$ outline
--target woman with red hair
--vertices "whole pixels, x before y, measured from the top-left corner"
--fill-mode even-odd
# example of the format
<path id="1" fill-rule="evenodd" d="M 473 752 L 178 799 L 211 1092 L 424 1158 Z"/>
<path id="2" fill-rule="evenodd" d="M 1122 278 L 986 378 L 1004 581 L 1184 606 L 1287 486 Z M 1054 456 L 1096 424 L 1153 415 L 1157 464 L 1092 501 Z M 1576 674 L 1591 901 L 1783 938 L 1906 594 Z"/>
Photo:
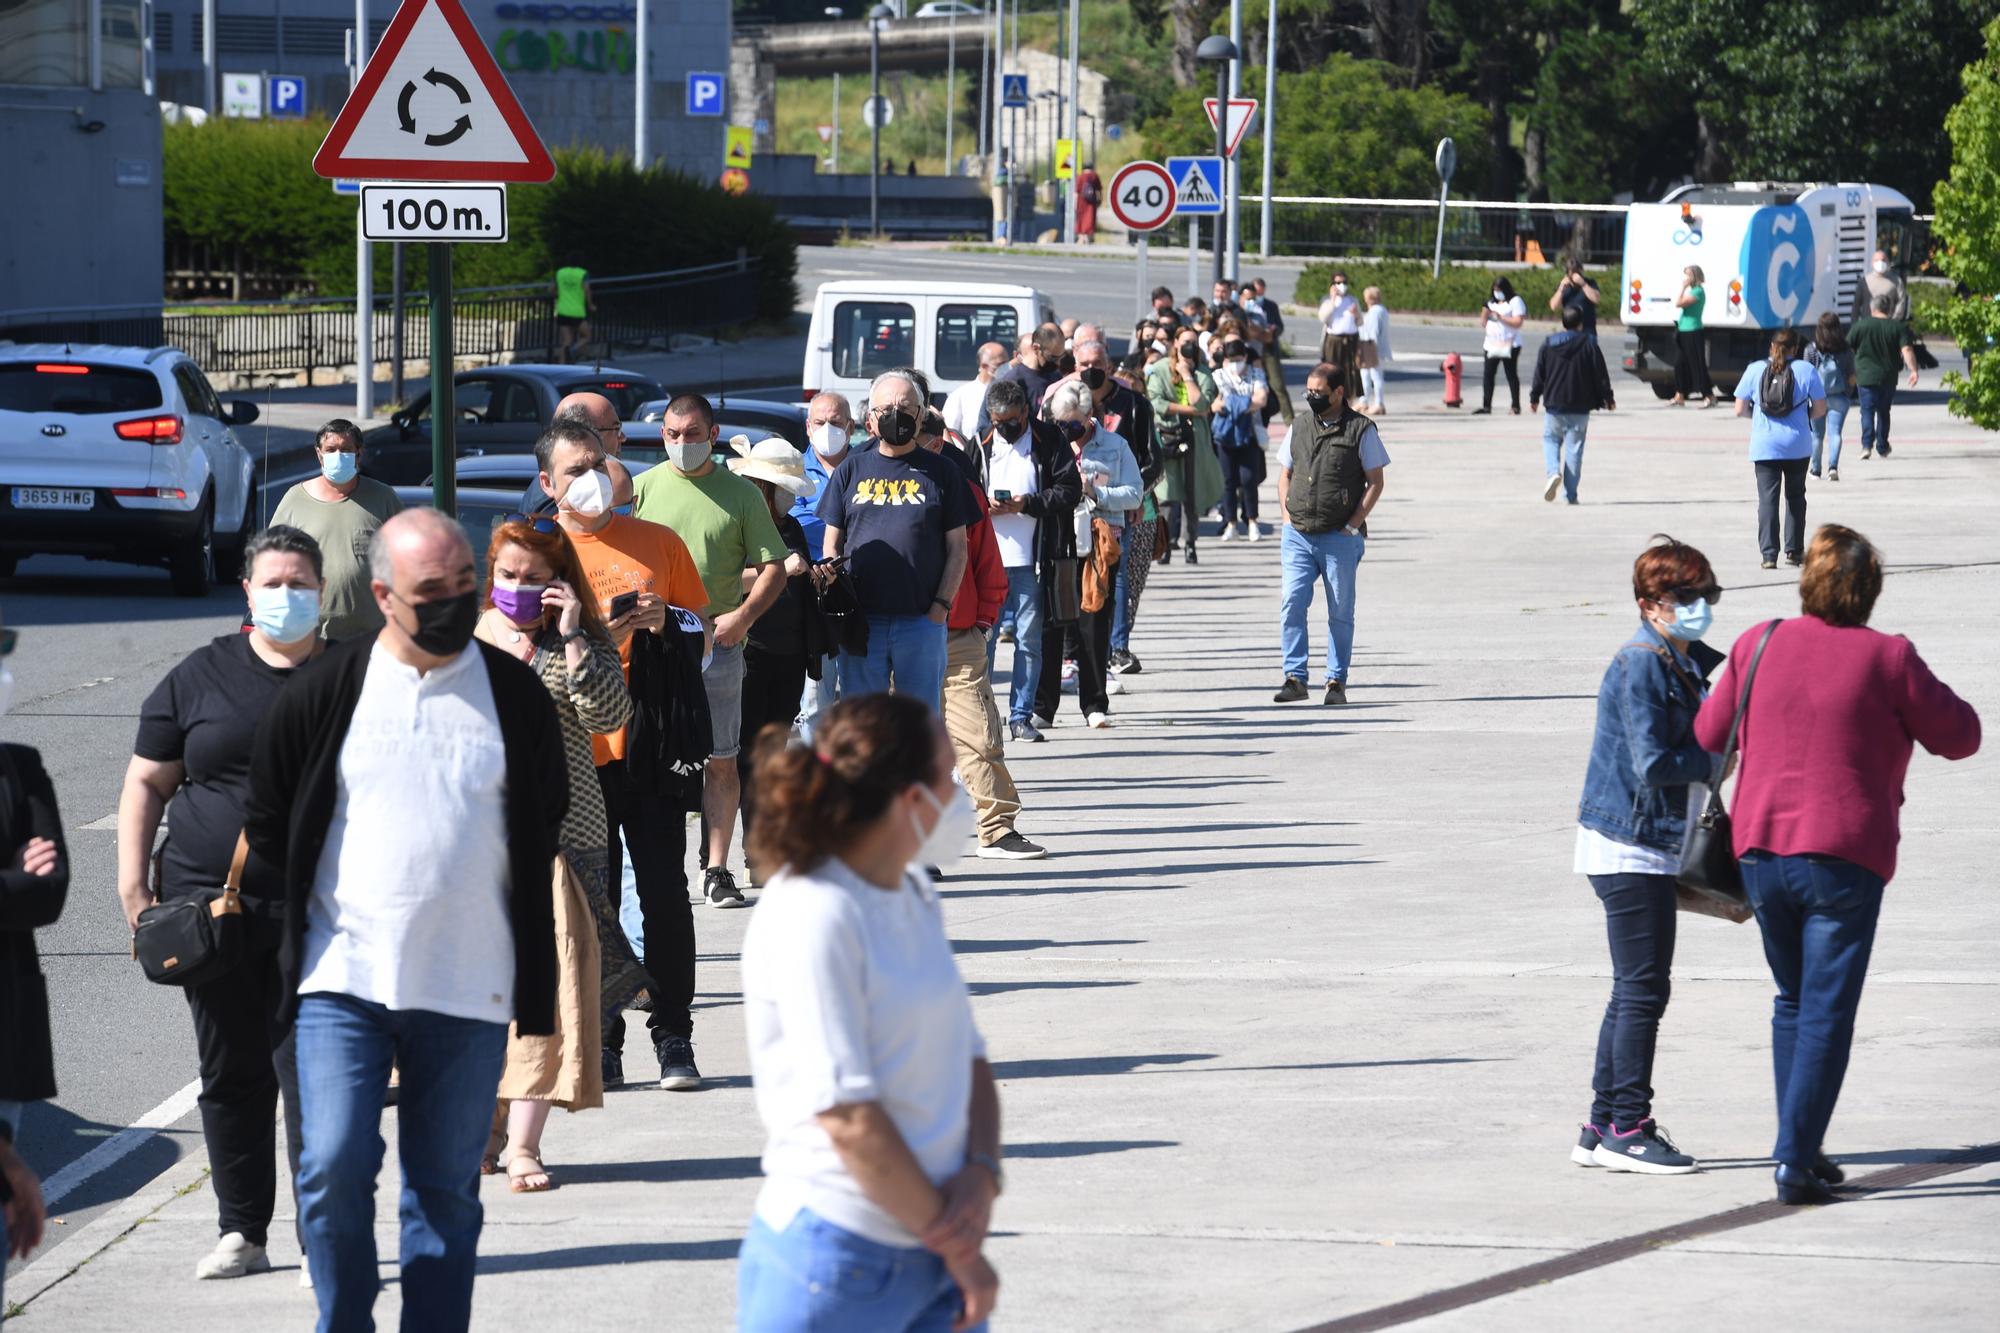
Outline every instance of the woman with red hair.
<path id="1" fill-rule="evenodd" d="M 496 526 L 488 551 L 482 613 L 475 636 L 517 656 L 537 673 L 550 693 L 558 715 L 569 774 L 570 803 L 559 833 L 559 858 L 552 871 L 559 970 L 557 1031 L 551 1037 L 510 1036 L 486 1170 L 498 1170 L 503 1144 L 510 1188 L 516 1193 L 539 1192 L 552 1186 L 539 1154 L 542 1130 L 554 1104 L 575 1111 L 602 1105 L 601 1030 L 606 1014 L 616 1014 L 648 982 L 620 928 L 609 898 L 606 817 L 589 738 L 620 729 L 633 712 L 618 654 L 591 598 L 578 593 L 588 586 L 574 549 L 554 519 L 515 514 Z"/>
<path id="2" fill-rule="evenodd" d="M 1574 870 L 1587 876 L 1604 907 L 1613 971 L 1612 993 L 1598 1032 L 1591 1112 L 1571 1156 L 1576 1164 L 1649 1174 L 1685 1174 L 1699 1169 L 1695 1159 L 1679 1150 L 1652 1118 L 1652 1068 L 1659 1025 L 1668 1001 L 1676 928 L 1678 866 L 1689 804 L 1689 784 L 1720 781 L 1721 762 L 1694 737 L 1694 719 L 1705 695 L 1704 670 L 1689 652 L 1708 630 L 1720 591 L 1708 559 L 1697 549 L 1662 535 L 1635 560 L 1632 586 L 1641 624 L 1615 655 L 1600 686 L 1594 738 L 1579 811 Z"/>

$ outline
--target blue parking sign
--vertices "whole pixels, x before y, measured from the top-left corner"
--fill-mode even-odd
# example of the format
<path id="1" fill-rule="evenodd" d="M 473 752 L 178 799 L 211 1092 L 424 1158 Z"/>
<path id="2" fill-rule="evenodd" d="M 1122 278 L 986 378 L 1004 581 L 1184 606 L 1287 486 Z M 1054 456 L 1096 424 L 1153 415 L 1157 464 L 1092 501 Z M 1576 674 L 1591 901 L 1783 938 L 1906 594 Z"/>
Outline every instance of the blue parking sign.
<path id="1" fill-rule="evenodd" d="M 306 83 L 302 77 L 277 75 L 269 78 L 266 83 L 268 104 L 266 113 L 272 118 L 302 118 L 306 110 Z"/>
<path id="2" fill-rule="evenodd" d="M 1003 107 L 1012 108 L 1025 108 L 1028 104 L 1028 83 L 1026 74 L 1004 74 L 1003 79 Z"/>
<path id="3" fill-rule="evenodd" d="M 711 72 L 691 72 L 687 77 L 686 115 L 692 116 L 719 117 L 724 114 L 724 74 Z"/>

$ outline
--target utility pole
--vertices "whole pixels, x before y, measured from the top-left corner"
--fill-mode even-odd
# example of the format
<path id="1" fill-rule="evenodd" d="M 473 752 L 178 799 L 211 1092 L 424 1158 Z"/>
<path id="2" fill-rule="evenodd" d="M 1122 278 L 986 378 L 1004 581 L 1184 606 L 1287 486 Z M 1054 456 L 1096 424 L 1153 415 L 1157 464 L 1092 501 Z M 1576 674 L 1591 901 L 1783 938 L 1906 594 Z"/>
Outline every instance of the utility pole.
<path id="1" fill-rule="evenodd" d="M 650 61 L 648 13 L 650 0 L 635 0 L 636 10 L 634 164 L 638 170 L 644 171 L 649 163 L 649 83 Z"/>
<path id="2" fill-rule="evenodd" d="M 365 237 L 361 212 L 357 205 L 355 217 L 357 253 L 356 279 L 357 283 L 355 343 L 356 357 L 356 420 L 363 422 L 373 416 L 373 312 L 372 247 Z M 350 87 L 357 85 L 367 62 L 369 47 L 369 20 L 367 0 L 355 0 L 356 6 L 353 82 Z M 204 34 L 205 46 L 212 41 L 212 26 Z M 212 25 L 213 0 L 209 0 Z"/>
<path id="3" fill-rule="evenodd" d="M 1066 240 L 1073 243 L 1077 240 L 1076 226 L 1079 195 L 1078 184 L 1083 167 L 1079 129 L 1079 104 L 1078 100 L 1080 57 L 1079 45 L 1081 0 L 1070 0 L 1068 44 L 1069 48 L 1067 136 L 1072 146 L 1071 175 L 1068 185 L 1067 205 L 1063 233 Z"/>
<path id="4" fill-rule="evenodd" d="M 881 12 L 889 7 L 885 4 L 872 8 L 869 15 L 871 44 L 870 49 L 871 98 L 866 118 L 870 122 L 871 136 L 870 213 L 870 234 L 872 239 L 880 235 L 879 207 L 881 120 L 879 56 L 880 52 Z"/>
<path id="5" fill-rule="evenodd" d="M 956 175 L 953 153 L 953 134 L 955 115 L 955 34 L 956 12 L 948 16 L 947 43 L 947 75 L 945 121 L 945 175 Z"/>
<path id="6" fill-rule="evenodd" d="M 1224 162 L 1226 201 L 1227 274 L 1233 285 L 1238 279 L 1241 235 L 1240 222 L 1240 173 L 1238 159 L 1232 153 Z M 1228 63 L 1228 96 L 1219 109 L 1219 122 L 1227 124 L 1229 103 L 1239 96 L 1241 89 L 1241 54 L 1243 47 L 1242 18 L 1242 0 L 1230 0 L 1230 40 L 1236 53 Z"/>
<path id="7" fill-rule="evenodd" d="M 839 171 L 840 113 L 840 72 L 835 70 L 833 77 L 831 156 L 830 171 L 836 175 Z"/>
<path id="8" fill-rule="evenodd" d="M 1275 73 L 1277 34 L 1277 4 L 1272 2 L 1268 7 L 1265 96 L 1263 111 L 1262 138 L 1263 195 L 1260 224 L 1260 257 L 1268 259 L 1272 253 L 1273 211 L 1272 197 L 1273 185 L 1273 142 L 1275 126 Z"/>
<path id="9" fill-rule="evenodd" d="M 993 85 L 987 78 L 990 31 L 984 21 L 985 16 L 982 8 L 980 28 L 981 40 L 980 75 L 980 97 L 978 121 L 978 156 L 983 162 L 988 154 L 988 104 Z"/>
<path id="10" fill-rule="evenodd" d="M 202 107 L 211 119 L 216 115 L 217 105 L 216 60 L 216 0 L 202 0 L 202 44 L 201 53 L 203 76 Z M 356 35 L 358 41 L 365 42 L 365 32 Z"/>

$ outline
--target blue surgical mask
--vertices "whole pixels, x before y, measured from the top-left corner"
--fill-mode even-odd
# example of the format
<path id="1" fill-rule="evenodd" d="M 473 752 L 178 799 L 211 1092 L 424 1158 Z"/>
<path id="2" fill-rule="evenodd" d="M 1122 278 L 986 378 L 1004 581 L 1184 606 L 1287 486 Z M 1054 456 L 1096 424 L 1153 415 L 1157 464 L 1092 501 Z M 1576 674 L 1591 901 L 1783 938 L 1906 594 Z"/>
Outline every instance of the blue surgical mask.
<path id="1" fill-rule="evenodd" d="M 1685 642 L 1701 640 L 1712 625 L 1714 611 L 1708 600 L 1701 599 L 1689 604 L 1677 605 L 1675 609 L 1675 625 L 1667 632 L 1676 639 Z"/>
<path id="2" fill-rule="evenodd" d="M 358 473 L 358 453 L 345 450 L 337 450 L 320 454 L 320 461 L 323 477 L 334 485 L 344 485 L 354 480 Z"/>
<path id="3" fill-rule="evenodd" d="M 275 642 L 282 644 L 295 643 L 317 630 L 319 622 L 320 594 L 318 590 L 278 586 L 253 588 L 250 594 L 252 623 L 256 629 Z"/>

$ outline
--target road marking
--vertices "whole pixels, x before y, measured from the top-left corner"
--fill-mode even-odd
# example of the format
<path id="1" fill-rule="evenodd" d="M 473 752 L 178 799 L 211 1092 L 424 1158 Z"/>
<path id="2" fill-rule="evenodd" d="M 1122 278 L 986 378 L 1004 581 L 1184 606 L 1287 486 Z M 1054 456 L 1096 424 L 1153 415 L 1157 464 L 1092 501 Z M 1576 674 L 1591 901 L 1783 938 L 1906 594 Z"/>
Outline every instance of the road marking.
<path id="1" fill-rule="evenodd" d="M 91 1178 L 117 1164 L 146 1143 L 160 1130 L 177 1122 L 194 1109 L 201 1085 L 198 1077 L 139 1118 L 129 1127 L 117 1133 L 57 1172 L 42 1184 L 45 1206 L 51 1210 L 65 1197 Z"/>
<path id="2" fill-rule="evenodd" d="M 114 810 L 99 818 L 90 822 L 76 826 L 78 831 L 115 831 L 117 824 L 117 811 Z"/>

